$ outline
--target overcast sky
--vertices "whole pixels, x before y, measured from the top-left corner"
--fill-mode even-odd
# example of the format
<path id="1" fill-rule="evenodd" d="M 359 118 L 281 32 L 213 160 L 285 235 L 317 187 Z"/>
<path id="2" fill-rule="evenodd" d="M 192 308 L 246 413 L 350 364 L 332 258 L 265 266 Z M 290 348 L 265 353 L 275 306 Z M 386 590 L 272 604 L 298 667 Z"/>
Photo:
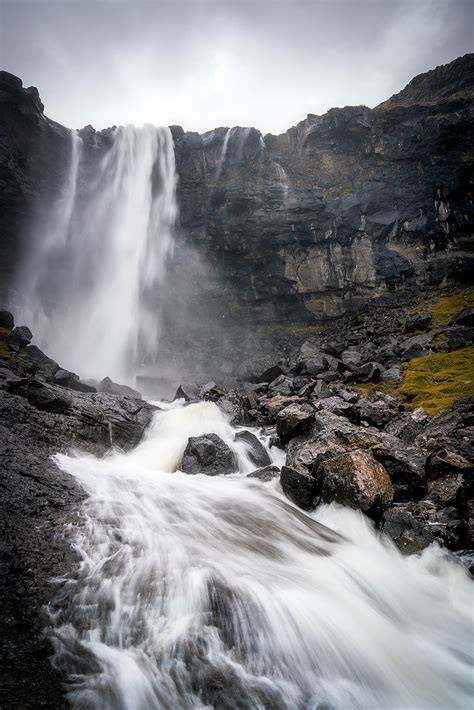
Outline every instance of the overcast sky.
<path id="1" fill-rule="evenodd" d="M 187 130 L 206 131 L 218 126 L 254 125 L 264 132 L 280 133 L 312 113 L 322 113 L 331 107 L 357 104 L 373 106 L 402 89 L 413 76 L 473 50 L 473 0 L 251 0 L 147 0 L 88 0 L 0 0 L 1 42 L 0 49 L 3 68 L 21 77 L 25 85 L 38 87 L 48 116 L 74 129 L 91 122 L 96 128 L 122 123 L 181 124 Z"/>

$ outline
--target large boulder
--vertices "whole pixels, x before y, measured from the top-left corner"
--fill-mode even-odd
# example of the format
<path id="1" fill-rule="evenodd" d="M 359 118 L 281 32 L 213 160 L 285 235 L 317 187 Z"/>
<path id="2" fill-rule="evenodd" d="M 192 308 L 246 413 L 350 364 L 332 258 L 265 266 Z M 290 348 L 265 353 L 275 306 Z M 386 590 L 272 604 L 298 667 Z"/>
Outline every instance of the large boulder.
<path id="1" fill-rule="evenodd" d="M 287 466 L 283 466 L 281 470 L 280 483 L 285 494 L 291 501 L 303 509 L 308 510 L 313 508 L 319 500 L 320 488 L 319 482 L 309 474 L 299 471 Z"/>
<path id="2" fill-rule="evenodd" d="M 234 453 L 217 434 L 210 433 L 195 437 L 190 437 L 184 453 L 180 468 L 184 472 L 190 474 L 203 474 L 211 476 L 231 474 L 238 471 L 238 462 Z"/>
<path id="3" fill-rule="evenodd" d="M 16 350 L 17 349 L 22 348 L 28 345 L 31 341 L 33 336 L 30 329 L 26 326 L 17 326 L 8 334 L 7 339 L 9 346 Z"/>
<path id="4" fill-rule="evenodd" d="M 116 394 L 121 396 L 128 397 L 135 399 L 142 399 L 141 393 L 129 386 L 113 382 L 109 377 L 105 377 L 99 384 L 96 390 L 100 392 L 105 392 L 111 394 Z"/>
<path id="5" fill-rule="evenodd" d="M 467 327 L 474 327 L 474 305 L 470 305 L 464 309 L 453 319 L 452 324 L 460 325 Z"/>
<path id="6" fill-rule="evenodd" d="M 7 329 L 11 331 L 14 327 L 14 318 L 12 314 L 8 311 L 2 310 L 4 311 L 0 311 L 0 328 Z"/>
<path id="7" fill-rule="evenodd" d="M 92 385 L 81 381 L 78 375 L 69 371 L 62 369 L 58 369 L 53 376 L 53 381 L 57 384 L 79 392 L 90 393 L 96 392 L 96 388 Z"/>
<path id="8" fill-rule="evenodd" d="M 387 472 L 383 465 L 377 462 L 370 451 L 358 449 L 323 461 L 319 468 L 319 474 L 322 479 L 322 497 L 325 502 L 334 502 L 369 513 L 374 514 L 384 510 L 391 504 L 393 497 L 393 488 Z"/>
<path id="9" fill-rule="evenodd" d="M 271 458 L 268 452 L 255 434 L 246 430 L 235 433 L 235 441 L 245 442 L 248 455 L 253 464 L 259 468 L 271 465 Z"/>
<path id="10" fill-rule="evenodd" d="M 277 433 L 283 444 L 295 437 L 306 434 L 310 431 L 315 418 L 315 410 L 313 405 L 308 402 L 301 401 L 290 404 L 278 413 L 276 417 L 276 427 Z"/>
<path id="11" fill-rule="evenodd" d="M 405 333 L 412 333 L 420 331 L 425 331 L 429 329 L 431 325 L 432 320 L 432 316 L 429 312 L 424 314 L 418 314 L 411 317 L 407 318 L 404 329 Z"/>

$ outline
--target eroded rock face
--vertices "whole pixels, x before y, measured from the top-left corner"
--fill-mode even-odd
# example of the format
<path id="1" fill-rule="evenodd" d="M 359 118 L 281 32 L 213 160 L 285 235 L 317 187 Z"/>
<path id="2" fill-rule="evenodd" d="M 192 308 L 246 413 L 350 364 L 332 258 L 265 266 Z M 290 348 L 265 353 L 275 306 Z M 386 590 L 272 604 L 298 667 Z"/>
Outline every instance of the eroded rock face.
<path id="1" fill-rule="evenodd" d="M 238 463 L 235 455 L 219 436 L 213 433 L 209 433 L 198 437 L 190 437 L 186 448 L 184 452 L 180 468 L 184 472 L 190 474 L 203 474 L 211 476 L 224 475 L 238 471 Z"/>
<path id="2" fill-rule="evenodd" d="M 474 55 L 468 55 L 413 80 L 406 89 L 377 108 L 351 107 L 331 110 L 323 116 L 311 115 L 283 134 L 262 136 L 256 128 L 219 128 L 201 135 L 172 126 L 178 176 L 179 227 L 167 285 L 170 306 L 163 319 L 170 337 L 160 345 L 162 359 L 178 353 L 182 371 L 235 372 L 244 367 L 242 355 L 255 357 L 256 342 L 263 362 L 269 351 L 283 350 L 296 325 L 311 325 L 355 311 L 363 303 L 397 289 L 464 279 L 473 268 L 467 250 L 473 227 L 469 167 L 474 149 L 474 132 L 470 115 L 474 82 Z M 3 72 L 0 76 L 2 180 L 7 189 L 1 207 L 0 297 L 10 289 L 29 238 L 26 226 L 62 183 L 69 161 L 69 131 L 45 118 L 37 93 L 22 88 L 21 81 Z M 90 126 L 81 131 L 84 167 L 101 158 L 110 145 L 110 131 L 96 132 Z M 313 373 L 324 365 L 316 358 L 305 363 Z M 275 365 L 275 361 L 252 371 L 256 377 Z M 265 326 L 266 346 L 258 335 Z"/>

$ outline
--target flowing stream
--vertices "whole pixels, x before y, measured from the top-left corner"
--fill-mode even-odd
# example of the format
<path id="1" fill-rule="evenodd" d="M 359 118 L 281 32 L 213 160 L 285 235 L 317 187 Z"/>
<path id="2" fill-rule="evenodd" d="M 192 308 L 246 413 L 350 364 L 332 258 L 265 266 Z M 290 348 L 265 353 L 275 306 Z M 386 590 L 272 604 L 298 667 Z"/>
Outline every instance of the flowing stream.
<path id="1" fill-rule="evenodd" d="M 245 477 L 253 469 L 245 443 L 234 441 L 235 430 L 214 403 L 177 404 L 157 414 L 142 443 L 130 453 L 116 452 L 106 457 L 56 455 L 56 464 L 76 478 L 88 493 L 77 528 L 72 532 L 81 561 L 79 569 L 61 582 L 57 600 L 51 610 L 56 648 L 55 663 L 69 675 L 70 698 L 74 707 L 102 710 L 202 709 L 335 710 L 452 710 L 472 707 L 470 583 L 463 568 L 432 547 L 419 556 L 404 557 L 386 540 L 380 537 L 360 513 L 328 505 L 307 516 L 288 503 L 275 481 L 265 483 Z M 240 473 L 216 477 L 182 474 L 178 468 L 189 436 L 215 432 L 236 452 Z M 284 452 L 271 450 L 274 460 L 281 465 Z"/>

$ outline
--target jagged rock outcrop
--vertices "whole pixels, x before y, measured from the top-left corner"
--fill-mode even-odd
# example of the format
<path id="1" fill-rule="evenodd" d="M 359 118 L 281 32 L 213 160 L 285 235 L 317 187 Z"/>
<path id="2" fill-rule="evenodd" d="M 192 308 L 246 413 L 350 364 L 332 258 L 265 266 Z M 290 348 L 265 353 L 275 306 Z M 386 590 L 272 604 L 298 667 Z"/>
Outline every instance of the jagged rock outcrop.
<path id="1" fill-rule="evenodd" d="M 162 357 L 172 358 L 181 372 L 234 373 L 242 366 L 242 355 L 258 350 L 262 355 L 278 347 L 282 352 L 298 335 L 298 327 L 307 327 L 357 309 L 362 303 L 397 289 L 465 279 L 472 267 L 470 238 L 473 230 L 472 171 L 474 151 L 474 133 L 471 115 L 474 80 L 474 55 L 469 55 L 415 78 L 403 91 L 374 109 L 361 106 L 332 109 L 322 116 L 311 115 L 282 135 L 262 135 L 256 128 L 219 128 L 201 135 L 172 126 L 178 176 L 179 225 L 167 289 L 171 306 L 162 318 L 169 336 L 162 345 Z M 70 141 L 68 130 L 45 117 L 36 89 L 23 89 L 20 80 L 4 72 L 0 74 L 0 211 L 2 215 L 0 266 L 1 295 L 15 301 L 11 290 L 28 240 L 33 239 L 30 228 L 59 189 L 69 159 Z M 112 128 L 97 132 L 90 125 L 82 129 L 84 180 L 90 167 L 110 147 Z M 175 353 L 177 343 L 181 346 L 179 358 Z M 222 348 L 227 356 L 223 365 Z"/>

